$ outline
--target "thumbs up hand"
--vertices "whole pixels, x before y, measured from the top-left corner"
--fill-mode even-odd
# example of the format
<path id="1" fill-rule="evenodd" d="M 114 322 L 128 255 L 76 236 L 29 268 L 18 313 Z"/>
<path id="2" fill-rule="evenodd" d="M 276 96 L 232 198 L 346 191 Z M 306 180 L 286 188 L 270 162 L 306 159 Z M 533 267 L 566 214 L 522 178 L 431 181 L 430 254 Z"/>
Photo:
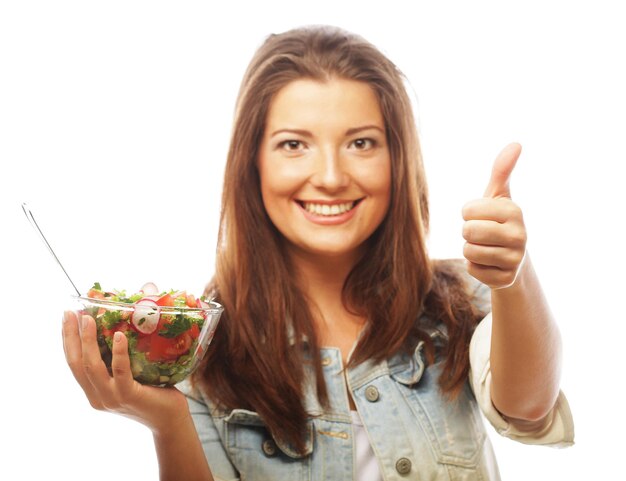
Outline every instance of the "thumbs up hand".
<path id="1" fill-rule="evenodd" d="M 494 163 L 490 179 L 483 198 L 468 202 L 463 209 L 464 224 L 463 229 L 463 236 L 466 241 L 463 252 L 466 259 L 468 273 L 493 289 L 507 288 L 515 283 L 525 257 L 527 235 L 521 209 L 512 201 L 509 184 L 511 174 L 521 153 L 521 146 L 515 142 L 505 147 L 497 157 Z"/>

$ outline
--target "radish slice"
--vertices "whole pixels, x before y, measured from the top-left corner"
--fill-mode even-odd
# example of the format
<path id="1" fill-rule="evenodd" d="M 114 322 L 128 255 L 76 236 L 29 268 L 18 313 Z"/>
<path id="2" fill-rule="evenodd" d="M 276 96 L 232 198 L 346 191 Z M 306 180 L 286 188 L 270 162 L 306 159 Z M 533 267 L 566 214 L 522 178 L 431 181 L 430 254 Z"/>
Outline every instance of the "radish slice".
<path id="1" fill-rule="evenodd" d="M 155 302 L 159 300 L 162 297 L 158 295 L 144 295 L 138 302 L 140 302 L 144 300 L 151 300 Z"/>
<path id="2" fill-rule="evenodd" d="M 205 302 L 201 299 L 200 298 L 196 299 L 196 307 L 199 309 L 207 309 L 212 306 L 210 306 Z M 202 319 L 206 319 L 206 311 L 203 311 L 199 313 L 202 317 Z"/>
<path id="3" fill-rule="evenodd" d="M 210 305 L 203 301 L 199 298 L 196 299 L 196 304 L 198 309 L 206 309 L 210 308 Z M 200 314 L 204 320 L 205 318 L 206 320 L 207 314 L 205 311 L 201 311 Z"/>
<path id="4" fill-rule="evenodd" d="M 157 287 L 154 283 L 150 282 L 144 284 L 141 289 L 140 291 L 147 296 L 151 295 L 155 295 L 159 294 L 159 291 Z"/>
<path id="5" fill-rule="evenodd" d="M 151 334 L 156 330 L 160 317 L 160 308 L 153 299 L 143 298 L 134 305 L 134 310 L 131 317 L 131 321 L 136 330 L 144 334 Z"/>
<path id="6" fill-rule="evenodd" d="M 207 309 L 211 306 L 207 303 L 198 298 L 196 301 L 197 308 L 203 309 Z"/>

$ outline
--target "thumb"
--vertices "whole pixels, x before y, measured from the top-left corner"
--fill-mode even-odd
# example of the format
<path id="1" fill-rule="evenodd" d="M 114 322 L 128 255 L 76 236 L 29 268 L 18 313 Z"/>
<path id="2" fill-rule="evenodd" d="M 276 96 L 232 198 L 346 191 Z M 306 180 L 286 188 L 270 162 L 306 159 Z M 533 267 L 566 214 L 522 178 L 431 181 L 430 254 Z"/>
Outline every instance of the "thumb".
<path id="1" fill-rule="evenodd" d="M 511 174 L 521 153 L 521 145 L 517 143 L 511 143 L 504 148 L 498 155 L 494 162 L 489 183 L 484 193 L 484 197 L 498 198 L 499 197 L 511 197 L 509 182 Z"/>

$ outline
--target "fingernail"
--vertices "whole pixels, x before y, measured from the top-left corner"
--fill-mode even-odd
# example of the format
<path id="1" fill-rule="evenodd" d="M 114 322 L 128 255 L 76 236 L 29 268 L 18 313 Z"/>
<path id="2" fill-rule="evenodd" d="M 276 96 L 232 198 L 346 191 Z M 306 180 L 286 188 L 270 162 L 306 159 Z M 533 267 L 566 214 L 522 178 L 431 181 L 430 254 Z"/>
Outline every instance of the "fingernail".
<path id="1" fill-rule="evenodd" d="M 118 343 L 120 342 L 123 335 L 125 335 L 121 333 L 123 332 L 117 331 L 116 333 L 115 331 L 113 338 L 114 336 L 114 342 Z"/>
<path id="2" fill-rule="evenodd" d="M 81 319 L 81 324 L 80 322 L 81 329 L 85 329 L 88 323 L 88 317 L 86 316 L 82 316 Z"/>
<path id="3" fill-rule="evenodd" d="M 64 312 L 62 318 L 62 323 L 65 324 L 68 320 L 68 313 L 66 312 Z"/>

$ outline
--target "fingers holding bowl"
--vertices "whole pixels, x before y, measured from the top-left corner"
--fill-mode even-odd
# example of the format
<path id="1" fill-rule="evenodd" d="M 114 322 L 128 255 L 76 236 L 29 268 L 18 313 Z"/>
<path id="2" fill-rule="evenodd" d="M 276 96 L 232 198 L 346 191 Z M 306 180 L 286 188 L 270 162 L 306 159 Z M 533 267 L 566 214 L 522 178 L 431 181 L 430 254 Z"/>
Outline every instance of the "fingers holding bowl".
<path id="1" fill-rule="evenodd" d="M 92 406 L 97 409 L 102 409 L 102 404 L 99 399 L 97 393 L 86 372 L 83 357 L 84 348 L 80 333 L 79 320 L 77 314 L 71 311 L 65 311 L 63 318 L 63 324 L 62 331 L 63 345 L 66 361 L 74 377 L 83 390 L 89 401 Z"/>
<path id="2" fill-rule="evenodd" d="M 97 330 L 95 322 L 91 316 L 83 315 L 80 320 L 80 334 L 82 345 L 82 353 L 83 369 L 87 378 L 97 391 L 106 391 L 111 379 L 110 375 L 107 368 L 102 359 L 97 340 Z"/>
<path id="3" fill-rule="evenodd" d="M 115 332 L 113 339 L 112 354 L 111 369 L 116 390 L 120 397 L 125 398 L 131 395 L 136 384 L 132 374 L 129 354 L 128 349 L 128 340 L 122 332 Z"/>

